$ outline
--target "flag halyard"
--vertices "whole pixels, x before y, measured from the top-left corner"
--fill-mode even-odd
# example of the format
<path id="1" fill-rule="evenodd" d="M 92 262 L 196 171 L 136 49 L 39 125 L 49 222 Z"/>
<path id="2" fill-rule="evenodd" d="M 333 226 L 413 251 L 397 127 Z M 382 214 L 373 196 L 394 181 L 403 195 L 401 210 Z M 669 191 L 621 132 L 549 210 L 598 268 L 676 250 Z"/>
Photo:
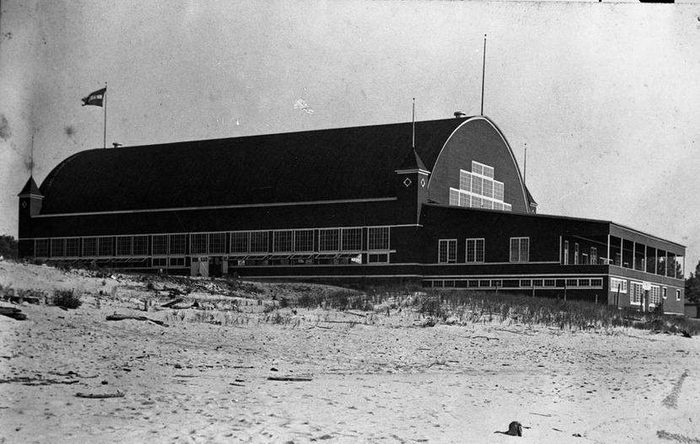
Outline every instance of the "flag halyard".
<path id="1" fill-rule="evenodd" d="M 87 96 L 81 99 L 83 103 L 82 106 L 91 105 L 103 107 L 104 97 L 106 93 L 106 87 L 99 90 L 95 91 L 91 93 Z"/>

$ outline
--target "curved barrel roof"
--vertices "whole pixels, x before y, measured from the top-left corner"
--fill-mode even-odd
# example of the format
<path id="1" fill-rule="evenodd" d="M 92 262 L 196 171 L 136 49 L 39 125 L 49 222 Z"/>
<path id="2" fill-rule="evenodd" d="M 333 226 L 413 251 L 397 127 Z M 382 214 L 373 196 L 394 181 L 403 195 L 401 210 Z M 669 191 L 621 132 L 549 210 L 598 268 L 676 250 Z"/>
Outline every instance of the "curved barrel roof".
<path id="1" fill-rule="evenodd" d="M 46 178 L 40 188 L 44 197 L 42 214 L 53 214 L 275 203 L 381 198 L 395 195 L 394 173 L 411 151 L 412 123 L 403 123 L 174 143 L 82 151 L 64 160 Z M 430 171 L 433 167 L 443 147 L 452 134 L 467 118 L 450 119 L 416 122 L 416 151 Z"/>

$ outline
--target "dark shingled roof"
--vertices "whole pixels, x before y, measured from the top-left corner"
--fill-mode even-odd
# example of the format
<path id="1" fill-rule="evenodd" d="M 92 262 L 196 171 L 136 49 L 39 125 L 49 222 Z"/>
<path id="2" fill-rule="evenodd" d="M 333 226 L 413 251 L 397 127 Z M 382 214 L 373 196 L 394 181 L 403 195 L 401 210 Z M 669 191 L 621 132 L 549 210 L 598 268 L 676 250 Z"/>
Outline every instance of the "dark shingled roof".
<path id="1" fill-rule="evenodd" d="M 58 165 L 47 177 L 40 188 L 44 196 L 42 214 L 249 204 L 275 202 L 292 202 L 389 197 L 395 195 L 394 184 L 395 170 L 401 167 L 407 155 L 411 156 L 411 122 L 392 124 L 163 144 L 159 145 L 90 150 L 75 154 Z M 416 122 L 416 154 L 412 161 L 431 171 L 444 144 L 452 133 L 466 118 Z"/>
<path id="2" fill-rule="evenodd" d="M 422 170 L 427 170 L 422 160 L 414 148 L 406 157 L 397 170 L 413 170 L 417 169 Z"/>
<path id="3" fill-rule="evenodd" d="M 18 195 L 18 196 L 33 195 L 41 195 L 41 192 L 39 188 L 33 178 L 33 176 L 30 176 L 30 177 Z"/>

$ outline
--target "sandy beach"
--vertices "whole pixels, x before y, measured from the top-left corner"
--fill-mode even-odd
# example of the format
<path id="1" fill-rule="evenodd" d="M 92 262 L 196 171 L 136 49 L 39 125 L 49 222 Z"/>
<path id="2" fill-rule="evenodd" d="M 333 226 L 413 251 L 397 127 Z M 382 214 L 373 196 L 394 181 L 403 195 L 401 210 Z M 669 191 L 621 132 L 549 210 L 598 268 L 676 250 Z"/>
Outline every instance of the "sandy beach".
<path id="1" fill-rule="evenodd" d="M 51 305 L 18 305 L 27 318 L 24 322 L 0 316 L 0 442 L 283 442 L 514 442 L 547 443 L 700 442 L 700 376 L 700 345 L 698 339 L 624 328 L 582 332 L 501 322 L 425 327 L 421 315 L 407 310 L 369 313 L 287 308 L 265 312 L 254 298 L 234 311 L 160 308 L 151 302 L 148 313 L 141 308 L 137 296 L 145 294 L 134 281 L 119 276 L 103 278 L 5 262 L 0 264 L 0 283 L 6 288 L 81 288 L 84 293 L 82 307 L 67 311 Z M 116 312 L 165 322 L 167 326 L 136 320 L 107 321 L 105 317 Z M 519 421 L 524 428 L 522 437 L 503 435 L 511 421 Z M 76 394 L 119 396 L 104 398 L 80 397 Z"/>

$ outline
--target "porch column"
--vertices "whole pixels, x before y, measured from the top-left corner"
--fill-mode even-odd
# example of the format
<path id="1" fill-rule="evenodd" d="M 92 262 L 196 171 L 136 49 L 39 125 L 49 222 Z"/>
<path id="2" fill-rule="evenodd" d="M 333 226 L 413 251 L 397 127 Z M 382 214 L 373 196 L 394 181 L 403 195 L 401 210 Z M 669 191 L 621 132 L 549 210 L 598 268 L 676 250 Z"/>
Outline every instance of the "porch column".
<path id="1" fill-rule="evenodd" d="M 607 253 L 606 255 L 607 259 L 609 265 L 611 260 L 610 255 L 610 243 L 611 237 L 609 233 L 607 236 Z"/>
<path id="2" fill-rule="evenodd" d="M 633 241 L 632 262 L 632 269 L 635 270 L 636 270 L 636 241 Z"/>

